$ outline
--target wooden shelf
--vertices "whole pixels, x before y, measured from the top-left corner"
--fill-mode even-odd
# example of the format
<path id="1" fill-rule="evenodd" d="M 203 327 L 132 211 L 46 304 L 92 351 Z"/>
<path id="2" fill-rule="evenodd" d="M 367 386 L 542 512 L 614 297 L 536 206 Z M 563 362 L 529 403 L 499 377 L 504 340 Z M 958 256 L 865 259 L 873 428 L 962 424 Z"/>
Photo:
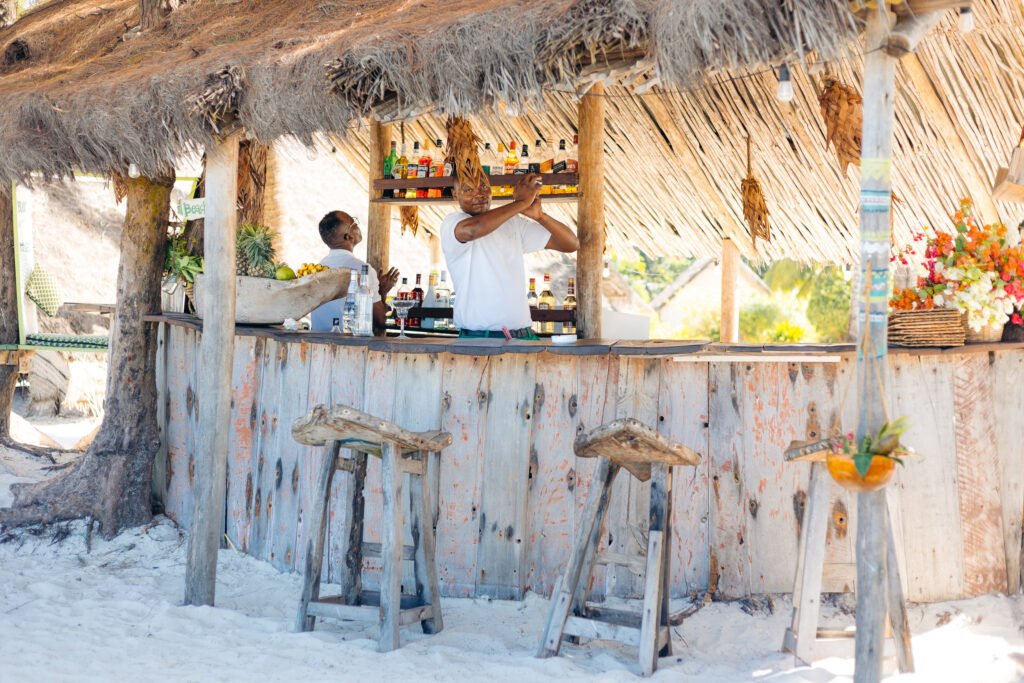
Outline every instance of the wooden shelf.
<path id="1" fill-rule="evenodd" d="M 374 190 L 421 188 L 450 188 L 454 187 L 455 178 L 451 176 L 407 179 L 374 179 L 373 184 Z M 579 186 L 578 173 L 561 173 L 555 174 L 549 173 L 541 175 L 545 185 L 562 185 Z M 510 174 L 508 175 L 494 175 L 490 176 L 491 185 L 515 185 L 522 178 L 522 174 Z"/>
<path id="2" fill-rule="evenodd" d="M 565 309 L 543 310 L 531 308 L 531 319 L 536 322 L 576 322 L 576 309 Z M 427 308 L 416 307 L 409 309 L 408 319 L 436 318 L 447 319 L 453 316 L 453 308 Z"/>
<path id="3" fill-rule="evenodd" d="M 422 205 L 445 204 L 456 205 L 457 201 L 452 197 L 443 197 L 439 198 L 376 198 L 371 200 L 372 203 L 402 205 Z M 580 194 L 572 193 L 574 194 L 563 194 L 541 195 L 542 202 L 553 203 L 566 203 L 578 201 Z M 506 202 L 514 199 L 510 196 L 496 196 L 491 198 L 493 202 Z"/>

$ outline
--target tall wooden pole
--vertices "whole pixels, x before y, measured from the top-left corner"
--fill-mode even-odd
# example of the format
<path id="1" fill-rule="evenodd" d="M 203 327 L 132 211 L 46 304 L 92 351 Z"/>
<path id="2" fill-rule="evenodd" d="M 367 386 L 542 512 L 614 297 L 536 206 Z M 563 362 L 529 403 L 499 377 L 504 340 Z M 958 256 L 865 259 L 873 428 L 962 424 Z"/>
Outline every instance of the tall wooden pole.
<path id="1" fill-rule="evenodd" d="M 861 290 L 859 294 L 860 322 L 858 330 L 857 393 L 859 403 L 857 433 L 858 442 L 866 433 L 875 433 L 886 420 L 887 346 L 891 192 L 891 172 L 894 121 L 896 59 L 879 49 L 888 35 L 890 23 L 885 9 L 870 12 L 867 26 L 864 74 L 864 109 L 862 139 L 860 216 L 861 234 Z M 855 683 L 875 683 L 881 679 L 884 643 L 886 566 L 887 509 L 884 490 L 858 494 L 856 644 Z"/>
<path id="2" fill-rule="evenodd" d="M 738 291 L 740 263 L 740 255 L 738 247 L 733 240 L 727 238 L 722 241 L 722 264 L 720 341 L 724 343 L 739 343 L 739 312 Z"/>
<path id="3" fill-rule="evenodd" d="M 370 120 L 369 178 L 369 202 L 367 228 L 367 262 L 380 274 L 387 270 L 389 262 L 391 219 L 391 205 L 374 202 L 383 195 L 373 189 L 373 180 L 383 176 L 383 163 L 390 150 L 392 135 L 392 128 L 390 124 L 382 124 L 375 120 Z"/>
<path id="4" fill-rule="evenodd" d="M 580 248 L 577 257 L 577 328 L 580 338 L 596 338 L 600 336 L 602 324 L 602 288 L 605 242 L 604 193 L 604 160 L 605 114 L 604 84 L 595 83 L 581 101 L 579 109 L 579 147 L 578 160 L 580 197 L 578 203 L 578 233 Z"/>
<path id="5" fill-rule="evenodd" d="M 236 294 L 237 170 L 240 138 L 235 134 L 207 149 L 205 234 L 204 249 L 205 261 L 203 331 L 200 346 L 200 367 L 197 402 L 199 413 L 192 526 L 188 547 L 185 594 L 185 605 L 214 605 L 217 555 L 224 526 L 228 440 L 228 425 L 230 418 Z"/>

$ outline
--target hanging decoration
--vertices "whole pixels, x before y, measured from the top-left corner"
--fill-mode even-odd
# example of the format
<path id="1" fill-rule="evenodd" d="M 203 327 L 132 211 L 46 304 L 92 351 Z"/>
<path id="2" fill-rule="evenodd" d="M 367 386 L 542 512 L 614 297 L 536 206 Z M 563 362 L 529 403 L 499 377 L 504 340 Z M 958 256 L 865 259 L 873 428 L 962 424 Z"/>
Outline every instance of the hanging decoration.
<path id="1" fill-rule="evenodd" d="M 768 213 L 763 193 L 759 182 L 752 173 L 751 149 L 751 141 L 748 135 L 747 140 L 747 173 L 741 184 L 741 189 L 743 201 L 743 215 L 749 227 L 755 251 L 758 237 L 769 242 L 771 237 Z"/>
<path id="2" fill-rule="evenodd" d="M 819 98 L 820 109 L 826 125 L 826 146 L 833 145 L 844 175 L 850 165 L 860 166 L 863 119 L 863 99 L 854 88 L 828 77 L 824 83 L 824 88 Z"/>
<path id="3" fill-rule="evenodd" d="M 400 209 L 401 231 L 403 236 L 407 229 L 415 236 L 419 228 L 418 206 L 402 206 Z"/>

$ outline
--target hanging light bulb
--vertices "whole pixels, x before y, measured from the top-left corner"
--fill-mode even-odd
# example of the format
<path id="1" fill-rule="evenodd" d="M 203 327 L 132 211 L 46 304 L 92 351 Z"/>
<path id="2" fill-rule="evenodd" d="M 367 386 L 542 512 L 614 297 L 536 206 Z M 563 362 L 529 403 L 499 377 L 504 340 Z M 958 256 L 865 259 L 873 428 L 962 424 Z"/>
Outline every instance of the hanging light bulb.
<path id="1" fill-rule="evenodd" d="M 961 33 L 968 33 L 974 30 L 974 16 L 971 7 L 964 7 L 960 9 L 959 16 L 959 26 Z"/>
<path id="2" fill-rule="evenodd" d="M 791 102 L 794 98 L 794 90 L 788 65 L 784 64 L 779 67 L 778 74 L 779 81 L 777 89 L 777 98 L 783 102 Z"/>
<path id="3" fill-rule="evenodd" d="M 128 169 L 128 174 L 129 178 L 135 179 L 139 178 L 141 174 L 138 166 L 134 163 L 130 163 Z"/>

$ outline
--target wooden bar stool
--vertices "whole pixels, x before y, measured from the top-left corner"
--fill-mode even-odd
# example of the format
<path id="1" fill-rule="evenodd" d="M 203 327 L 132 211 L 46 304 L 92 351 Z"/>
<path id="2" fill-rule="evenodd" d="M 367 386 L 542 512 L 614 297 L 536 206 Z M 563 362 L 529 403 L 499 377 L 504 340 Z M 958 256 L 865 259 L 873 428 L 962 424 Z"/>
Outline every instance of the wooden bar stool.
<path id="1" fill-rule="evenodd" d="M 701 455 L 684 446 L 670 441 L 634 419 L 624 419 L 605 424 L 576 439 L 574 450 L 577 457 L 598 457 L 597 465 L 567 569 L 555 585 L 549 615 L 537 657 L 557 655 L 564 635 L 623 642 L 638 648 L 641 669 L 646 676 L 654 672 L 659 657 L 671 655 L 669 604 L 672 467 L 676 465 L 697 465 Z M 586 593 L 597 557 L 597 548 L 602 534 L 601 526 L 608 509 L 612 485 L 621 467 L 641 481 L 651 481 L 649 531 L 642 611 L 618 610 L 587 605 Z M 637 564 L 638 558 L 612 558 L 610 564 Z"/>
<path id="2" fill-rule="evenodd" d="M 435 554 L 432 502 L 424 483 L 429 458 L 438 456 L 453 440 L 447 432 L 411 432 L 391 423 L 346 406 L 318 406 L 308 415 L 296 421 L 292 430 L 293 438 L 302 444 L 326 447 L 310 518 L 318 526 L 307 542 L 303 586 L 296 624 L 296 631 L 312 631 L 317 616 L 342 620 L 379 622 L 380 627 L 379 650 L 389 651 L 400 647 L 399 627 L 420 622 L 424 633 L 438 633 L 443 627 Z M 348 470 L 354 476 L 347 505 L 350 512 L 349 539 L 340 596 L 320 598 L 320 585 L 332 479 L 336 469 Z M 366 469 L 366 453 L 381 457 L 384 519 L 380 555 L 384 564 L 380 595 L 361 591 L 361 571 L 365 545 L 362 539 L 363 523 L 363 487 Z M 413 547 L 404 546 L 403 479 L 407 473 L 410 481 L 410 522 Z M 402 595 L 402 559 L 412 559 L 415 567 L 415 595 Z M 342 447 L 356 451 L 354 458 L 338 457 Z"/>

